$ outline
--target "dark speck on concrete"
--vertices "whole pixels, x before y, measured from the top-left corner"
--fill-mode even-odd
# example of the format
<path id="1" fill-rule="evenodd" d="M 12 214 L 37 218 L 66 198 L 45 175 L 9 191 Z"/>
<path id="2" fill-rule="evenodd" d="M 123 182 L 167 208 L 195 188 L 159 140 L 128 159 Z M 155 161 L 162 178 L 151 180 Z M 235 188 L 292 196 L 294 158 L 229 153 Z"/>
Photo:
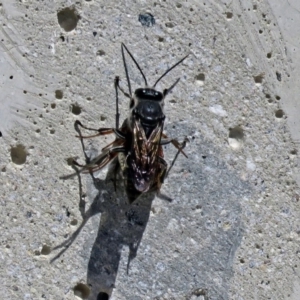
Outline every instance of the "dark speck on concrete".
<path id="1" fill-rule="evenodd" d="M 149 27 L 153 26 L 155 23 L 155 19 L 153 15 L 149 13 L 144 13 L 146 14 L 139 14 L 139 19 L 138 19 L 140 23 L 144 26 Z"/>

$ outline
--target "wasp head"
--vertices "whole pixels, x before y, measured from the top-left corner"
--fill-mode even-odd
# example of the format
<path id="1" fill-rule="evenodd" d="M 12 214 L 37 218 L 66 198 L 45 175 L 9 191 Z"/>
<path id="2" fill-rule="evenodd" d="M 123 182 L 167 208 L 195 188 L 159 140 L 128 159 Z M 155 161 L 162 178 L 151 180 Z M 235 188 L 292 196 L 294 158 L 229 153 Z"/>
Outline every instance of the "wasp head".
<path id="1" fill-rule="evenodd" d="M 140 88 L 135 91 L 134 95 L 133 100 L 135 104 L 132 109 L 132 114 L 134 118 L 140 121 L 143 129 L 148 138 L 154 128 L 166 118 L 163 111 L 163 101 L 164 97 L 162 93 L 151 88 Z"/>

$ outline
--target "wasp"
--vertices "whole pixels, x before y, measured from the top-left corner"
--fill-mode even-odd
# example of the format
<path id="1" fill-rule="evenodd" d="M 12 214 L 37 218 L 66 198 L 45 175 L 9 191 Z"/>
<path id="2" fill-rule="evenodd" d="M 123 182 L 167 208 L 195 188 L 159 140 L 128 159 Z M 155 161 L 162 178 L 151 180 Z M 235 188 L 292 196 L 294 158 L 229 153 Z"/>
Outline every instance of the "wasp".
<path id="1" fill-rule="evenodd" d="M 184 57 L 163 73 L 156 81 L 152 87 L 149 87 L 147 80 L 141 68 L 127 47 L 122 42 L 121 47 L 122 56 L 128 87 L 128 94 L 120 85 L 120 80 L 117 75 L 114 82 L 116 94 L 116 124 L 115 128 L 104 128 L 94 129 L 85 126 L 80 122 L 76 120 L 75 125 L 80 126 L 85 129 L 98 132 L 94 135 L 88 136 L 78 136 L 84 138 L 90 138 L 103 135 L 111 134 L 115 134 L 115 140 L 102 149 L 100 154 L 85 165 L 80 165 L 74 161 L 75 164 L 82 168 L 78 172 L 87 173 L 91 173 L 99 170 L 114 160 L 118 160 L 115 166 L 115 174 L 119 169 L 121 172 L 128 199 L 130 204 L 136 200 L 142 194 L 151 191 L 155 191 L 159 196 L 161 187 L 170 169 L 173 165 L 179 153 L 181 153 L 187 157 L 183 150 L 186 144 L 187 138 L 181 144 L 175 139 L 168 138 L 163 132 L 165 119 L 164 108 L 164 99 L 173 89 L 179 83 L 180 77 L 168 88 L 161 92 L 155 89 L 157 83 L 173 69 L 184 61 L 188 55 Z M 125 50 L 141 74 L 145 83 L 145 87 L 136 89 L 132 94 L 131 85 L 125 55 Z M 119 127 L 118 91 L 130 100 L 130 112 L 129 117 L 124 120 L 123 124 Z M 163 146 L 172 142 L 178 151 L 168 171 L 168 166 L 164 158 Z M 75 174 L 62 177 L 65 179 L 74 176 Z"/>

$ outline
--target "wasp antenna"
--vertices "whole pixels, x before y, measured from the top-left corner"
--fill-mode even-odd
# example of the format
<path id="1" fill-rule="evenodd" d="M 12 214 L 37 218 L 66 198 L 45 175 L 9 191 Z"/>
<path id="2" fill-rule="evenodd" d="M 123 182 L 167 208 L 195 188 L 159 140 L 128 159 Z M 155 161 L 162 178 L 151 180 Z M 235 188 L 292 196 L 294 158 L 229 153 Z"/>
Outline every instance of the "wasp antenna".
<path id="1" fill-rule="evenodd" d="M 180 80 L 180 78 L 178 78 L 173 85 L 169 88 L 164 90 L 163 93 L 164 97 L 175 87 Z"/>
<path id="2" fill-rule="evenodd" d="M 128 72 L 127 66 L 125 61 L 124 50 L 123 51 L 124 47 L 125 49 L 133 61 L 143 77 L 144 81 L 145 81 L 145 85 L 148 86 L 147 80 L 142 70 L 137 62 L 133 56 L 125 45 L 126 44 L 122 43 L 122 54 L 123 58 L 124 66 L 128 83 L 130 87 Z M 130 96 L 131 94 L 131 88 L 129 89 L 130 91 Z"/>
<path id="3" fill-rule="evenodd" d="M 131 88 L 130 79 L 128 74 L 128 70 L 125 57 L 124 50 L 125 45 L 122 42 L 121 48 L 122 56 L 125 72 L 128 85 L 129 93 L 131 97 L 132 95 Z"/>
<path id="4" fill-rule="evenodd" d="M 173 69 L 181 63 L 187 58 L 189 54 L 184 57 L 174 65 L 167 70 L 155 83 L 153 87 L 154 88 L 159 81 L 167 74 Z M 177 82 L 171 87 L 174 87 L 178 81 L 177 79 Z M 169 91 L 171 89 L 170 87 Z"/>

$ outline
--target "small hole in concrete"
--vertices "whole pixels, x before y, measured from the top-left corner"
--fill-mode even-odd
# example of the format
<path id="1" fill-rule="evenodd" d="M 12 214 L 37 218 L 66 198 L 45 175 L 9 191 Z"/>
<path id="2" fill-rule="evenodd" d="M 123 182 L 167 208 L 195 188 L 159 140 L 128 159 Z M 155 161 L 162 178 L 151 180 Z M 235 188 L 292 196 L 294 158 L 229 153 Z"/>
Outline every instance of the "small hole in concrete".
<path id="1" fill-rule="evenodd" d="M 40 133 L 41 130 L 40 129 L 36 129 L 36 133 Z"/>
<path id="2" fill-rule="evenodd" d="M 207 296 L 208 292 L 207 290 L 202 288 L 197 288 L 199 289 L 195 289 L 192 293 L 193 296 L 194 294 L 197 298 L 201 296 L 205 296 L 203 297 L 199 298 L 201 299 L 203 298 L 204 300 L 208 299 Z"/>
<path id="3" fill-rule="evenodd" d="M 20 289 L 15 285 L 12 286 L 13 291 L 18 291 Z"/>
<path id="4" fill-rule="evenodd" d="M 159 37 L 158 40 L 160 42 L 164 42 L 164 38 L 163 37 Z"/>
<path id="5" fill-rule="evenodd" d="M 260 29 L 259 32 L 259 34 L 262 34 L 263 32 L 264 31 Z"/>
<path id="6" fill-rule="evenodd" d="M 56 108 L 56 104 L 54 103 L 52 103 L 51 106 L 52 109 L 55 109 Z"/>
<path id="7" fill-rule="evenodd" d="M 75 104 L 74 103 L 71 107 L 71 112 L 75 115 L 79 115 L 81 113 L 81 109 L 80 106 L 79 106 Z"/>
<path id="8" fill-rule="evenodd" d="M 67 32 L 69 32 L 75 29 L 79 20 L 79 16 L 76 11 L 74 7 L 67 7 L 58 12 L 57 15 L 59 25 Z"/>
<path id="9" fill-rule="evenodd" d="M 65 207 L 66 212 L 66 216 L 69 217 L 70 217 L 71 214 L 68 208 L 63 206 L 64 209 Z"/>
<path id="10" fill-rule="evenodd" d="M 61 99 L 63 98 L 63 91 L 61 90 L 56 90 L 55 93 L 55 98 L 60 100 Z"/>
<path id="11" fill-rule="evenodd" d="M 21 165 L 25 163 L 26 162 L 27 154 L 24 146 L 19 144 L 19 145 L 16 146 L 11 148 L 11 156 L 12 162 L 18 165 Z"/>
<path id="12" fill-rule="evenodd" d="M 90 290 L 88 286 L 88 285 L 82 283 L 78 283 L 74 288 L 74 295 L 80 298 L 85 299 L 89 296 L 90 292 Z"/>
<path id="13" fill-rule="evenodd" d="M 199 85 L 203 85 L 205 80 L 205 74 L 203 73 L 199 73 L 199 74 L 195 76 L 196 83 L 201 84 Z"/>
<path id="14" fill-rule="evenodd" d="M 50 131 L 50 134 L 54 134 L 55 132 L 54 128 L 53 130 L 52 128 Z"/>
<path id="15" fill-rule="evenodd" d="M 263 74 L 259 74 L 259 75 L 253 77 L 256 84 L 261 84 L 263 82 L 264 76 Z"/>
<path id="16" fill-rule="evenodd" d="M 293 155 L 297 155 L 297 151 L 298 150 L 294 149 L 290 151 L 290 154 Z"/>
<path id="17" fill-rule="evenodd" d="M 173 22 L 168 22 L 164 24 L 166 25 L 165 26 L 168 28 L 173 28 L 175 26 Z"/>
<path id="18" fill-rule="evenodd" d="M 8 78 L 13 79 L 13 76 L 12 75 Z"/>
<path id="19" fill-rule="evenodd" d="M 100 117 L 100 121 L 104 121 L 108 118 L 104 115 L 101 115 Z"/>
<path id="20" fill-rule="evenodd" d="M 104 56 L 106 54 L 105 51 L 102 50 L 98 50 L 96 54 L 98 56 Z"/>
<path id="21" fill-rule="evenodd" d="M 181 8 L 182 6 L 182 4 L 178 3 L 176 5 L 177 8 Z"/>
<path id="22" fill-rule="evenodd" d="M 242 144 L 244 137 L 244 133 L 243 129 L 239 126 L 235 126 L 237 127 L 231 128 L 229 130 L 229 134 L 228 141 L 231 148 L 237 150 L 235 149 L 239 149 L 242 145 Z"/>
<path id="23" fill-rule="evenodd" d="M 233 128 L 230 128 L 229 131 L 229 138 L 232 138 L 240 140 L 244 138 L 244 134 L 242 128 L 238 126 L 237 126 Z"/>
<path id="24" fill-rule="evenodd" d="M 278 102 L 281 98 L 281 97 L 277 95 L 275 97 L 277 101 L 278 99 Z"/>
<path id="25" fill-rule="evenodd" d="M 276 118 L 283 118 L 284 114 L 283 110 L 279 109 L 281 110 L 277 110 L 275 113 Z"/>
<path id="26" fill-rule="evenodd" d="M 241 258 L 240 261 L 241 264 L 244 264 L 245 262 L 245 260 Z"/>
<path id="27" fill-rule="evenodd" d="M 233 15 L 233 13 L 231 12 L 227 12 L 226 15 L 227 20 L 228 19 L 232 19 Z"/>
<path id="28" fill-rule="evenodd" d="M 78 220 L 77 219 L 73 219 L 70 223 L 72 226 L 76 226 L 78 224 Z"/>
<path id="29" fill-rule="evenodd" d="M 280 82 L 282 78 L 281 77 L 281 73 L 277 72 L 276 73 L 276 77 L 279 82 Z"/>
<path id="30" fill-rule="evenodd" d="M 72 157 L 68 158 L 67 157 L 67 161 L 66 159 L 68 165 L 71 166 L 74 164 L 74 158 Z"/>
<path id="31" fill-rule="evenodd" d="M 154 25 L 155 23 L 155 19 L 153 15 L 149 13 L 144 13 L 146 14 L 140 14 L 138 18 L 138 20 L 142 25 L 143 26 L 150 27 Z"/>
<path id="32" fill-rule="evenodd" d="M 47 245 L 43 245 L 41 252 L 41 255 L 49 255 L 51 252 L 51 247 Z"/>
<path id="33" fill-rule="evenodd" d="M 95 300 L 108 300 L 109 299 L 109 295 L 108 294 L 104 292 L 100 292 L 97 296 L 97 299 Z"/>
<path id="34" fill-rule="evenodd" d="M 87 101 L 91 101 L 93 99 L 91 97 L 87 97 L 86 99 Z"/>
<path id="35" fill-rule="evenodd" d="M 267 57 L 269 60 L 272 56 L 272 53 L 270 52 L 268 54 L 267 52 Z"/>

